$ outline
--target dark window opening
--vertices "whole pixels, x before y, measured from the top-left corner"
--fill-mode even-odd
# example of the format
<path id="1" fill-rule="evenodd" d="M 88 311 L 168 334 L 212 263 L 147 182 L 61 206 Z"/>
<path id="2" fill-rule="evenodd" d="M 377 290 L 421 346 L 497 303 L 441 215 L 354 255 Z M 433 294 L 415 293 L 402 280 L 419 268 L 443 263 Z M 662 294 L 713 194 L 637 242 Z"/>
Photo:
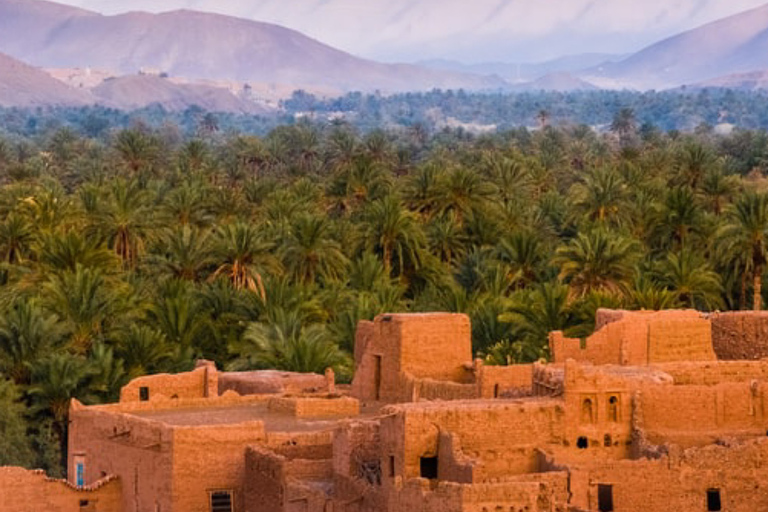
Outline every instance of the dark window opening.
<path id="1" fill-rule="evenodd" d="M 389 460 L 389 476 L 391 477 L 395 477 L 395 457 L 390 455 Z"/>
<path id="2" fill-rule="evenodd" d="M 79 506 L 82 508 L 87 507 L 89 504 L 89 500 L 79 500 Z"/>
<path id="3" fill-rule="evenodd" d="M 594 423 L 593 408 L 593 404 L 591 399 L 588 398 L 583 400 L 582 407 L 582 423 Z"/>
<path id="4" fill-rule="evenodd" d="M 602 484 L 598 484 L 598 508 L 599 512 L 613 512 L 614 508 L 613 501 L 613 492 L 612 485 Z"/>
<path id="5" fill-rule="evenodd" d="M 140 387 L 139 390 L 139 397 L 140 401 L 148 401 L 150 396 L 148 387 Z"/>
<path id="6" fill-rule="evenodd" d="M 420 462 L 420 477 L 433 480 L 438 478 L 438 457 L 421 457 Z"/>
<path id="7" fill-rule="evenodd" d="M 607 434 L 604 437 L 604 446 L 607 447 L 611 447 L 612 445 L 612 440 L 611 435 Z"/>
<path id="8" fill-rule="evenodd" d="M 618 422 L 618 398 L 612 395 L 609 400 L 608 413 L 608 417 L 609 421 L 614 422 Z"/>
<path id="9" fill-rule="evenodd" d="M 496 398 L 498 398 L 499 394 L 499 384 L 495 384 L 494 387 L 493 397 Z"/>
<path id="10" fill-rule="evenodd" d="M 588 444 L 588 439 L 585 437 L 579 437 L 577 441 L 577 447 L 580 449 L 584 449 L 588 448 L 589 442 Z"/>
<path id="11" fill-rule="evenodd" d="M 382 356 L 378 355 L 374 356 L 375 360 L 374 376 L 375 396 L 375 400 L 380 400 L 381 392 L 381 387 L 382 365 Z"/>
<path id="12" fill-rule="evenodd" d="M 379 459 L 362 461 L 358 470 L 360 477 L 370 485 L 381 485 L 381 463 Z"/>
<path id="13" fill-rule="evenodd" d="M 721 497 L 719 489 L 708 489 L 707 492 L 707 508 L 708 512 L 718 512 L 722 510 Z"/>
<path id="14" fill-rule="evenodd" d="M 232 491 L 217 491 L 211 493 L 210 498 L 211 512 L 232 512 L 233 508 L 232 501 Z"/>

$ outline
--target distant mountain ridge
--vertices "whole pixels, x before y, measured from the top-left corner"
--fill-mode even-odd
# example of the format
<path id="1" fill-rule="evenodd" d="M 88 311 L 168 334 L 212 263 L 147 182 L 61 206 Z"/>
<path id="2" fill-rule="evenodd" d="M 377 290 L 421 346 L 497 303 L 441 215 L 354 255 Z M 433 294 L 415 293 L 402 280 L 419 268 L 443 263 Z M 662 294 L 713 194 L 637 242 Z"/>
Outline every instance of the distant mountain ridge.
<path id="1" fill-rule="evenodd" d="M 0 50 L 31 64 L 43 67 L 92 67 L 116 70 L 123 74 L 135 73 L 142 68 L 153 68 L 173 75 L 194 78 L 282 83 L 333 87 L 341 91 L 358 90 L 400 91 L 437 88 L 498 89 L 506 85 L 502 79 L 461 73 L 426 69 L 411 65 L 383 64 L 362 59 L 330 47 L 284 27 L 220 15 L 185 10 L 156 14 L 135 12 L 113 16 L 108 16 L 38 0 L 0 0 Z"/>
<path id="2" fill-rule="evenodd" d="M 28 107 L 48 105 L 65 106 L 82 106 L 93 102 L 91 95 L 87 92 L 70 87 L 51 77 L 43 71 L 32 67 L 22 62 L 0 53 L 0 107 Z"/>
<path id="3" fill-rule="evenodd" d="M 676 87 L 681 85 L 700 82 L 727 75 L 768 69 L 768 4 L 760 7 L 713 22 L 656 43 L 616 63 L 611 63 L 580 73 L 580 77 L 592 83 L 613 88 L 659 89 Z"/>

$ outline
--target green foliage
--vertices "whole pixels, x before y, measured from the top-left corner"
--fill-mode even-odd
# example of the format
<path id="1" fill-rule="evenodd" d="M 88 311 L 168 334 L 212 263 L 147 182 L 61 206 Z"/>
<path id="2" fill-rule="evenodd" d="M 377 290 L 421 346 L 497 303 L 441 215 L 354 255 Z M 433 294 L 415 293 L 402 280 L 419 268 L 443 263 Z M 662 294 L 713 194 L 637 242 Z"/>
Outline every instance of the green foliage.
<path id="1" fill-rule="evenodd" d="M 712 131 L 663 132 L 686 124 L 684 114 L 672 107 L 683 99 L 711 125 L 722 115 L 768 117 L 767 103 L 749 95 L 712 93 L 713 114 L 695 97 L 634 93 L 481 95 L 436 91 L 425 94 L 378 97 L 352 94 L 336 100 L 319 100 L 306 94 L 284 103 L 288 113 L 300 102 L 319 113 L 358 110 L 357 125 L 304 121 L 267 130 L 278 121 L 224 114 L 207 115 L 196 108 L 180 115 L 178 131 L 158 109 L 132 116 L 105 110 L 0 111 L 0 345 L 0 433 L 7 462 L 41 466 L 58 475 L 65 449 L 67 414 L 72 397 L 90 404 L 114 400 L 125 381 L 147 373 L 186 371 L 199 356 L 214 360 L 223 369 L 271 368 L 320 372 L 331 366 L 342 379 L 350 379 L 357 323 L 387 312 L 455 311 L 471 317 L 473 354 L 494 365 L 530 362 L 548 358 L 548 334 L 556 329 L 581 338 L 592 333 L 597 308 L 659 309 L 689 306 L 706 310 L 762 306 L 762 284 L 768 257 L 768 135 L 741 129 L 724 136 Z M 427 108 L 467 123 L 482 119 L 499 125 L 499 131 L 478 136 L 463 129 L 436 129 Z M 587 125 L 563 125 L 570 112 Z M 39 122 L 48 114 L 57 118 L 47 128 Z M 408 129 L 388 129 L 389 124 L 408 123 Z M 540 124 L 534 132 L 518 126 Z"/>

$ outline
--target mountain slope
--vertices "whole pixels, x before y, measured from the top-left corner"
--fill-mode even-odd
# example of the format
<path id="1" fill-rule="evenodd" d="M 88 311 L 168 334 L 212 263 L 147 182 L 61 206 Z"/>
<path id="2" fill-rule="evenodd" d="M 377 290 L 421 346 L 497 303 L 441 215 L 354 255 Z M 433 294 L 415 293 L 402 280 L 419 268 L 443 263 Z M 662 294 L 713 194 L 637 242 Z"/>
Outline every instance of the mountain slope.
<path id="1" fill-rule="evenodd" d="M 0 52 L 0 107 L 24 107 L 44 105 L 55 105 L 78 106 L 93 103 L 93 99 L 88 92 L 70 87 L 42 71 L 10 57 Z"/>
<path id="2" fill-rule="evenodd" d="M 114 70 L 124 74 L 134 73 L 141 68 L 153 68 L 177 76 L 198 78 L 329 86 L 344 90 L 354 89 L 396 91 L 437 87 L 478 89 L 497 88 L 505 85 L 502 80 L 460 73 L 425 69 L 416 66 L 381 64 L 355 57 L 283 27 L 220 15 L 183 10 L 160 14 L 136 13 L 107 16 L 35 0 L 0 0 L 0 50 L 38 66 L 53 67 L 95 67 Z"/>
<path id="3" fill-rule="evenodd" d="M 768 4 L 761 7 L 711 23 L 654 44 L 618 63 L 610 63 L 582 74 L 584 78 L 593 83 L 611 81 L 616 86 L 628 86 L 642 89 L 671 87 L 703 81 L 727 74 L 741 73 L 768 68 Z"/>
<path id="4" fill-rule="evenodd" d="M 113 107 L 128 110 L 141 108 L 154 103 L 158 103 L 168 110 L 175 111 L 183 110 L 194 105 L 213 112 L 222 111 L 244 113 L 264 113 L 265 109 L 256 104 L 239 98 L 224 88 L 195 84 L 178 84 L 157 76 L 133 75 L 106 80 L 98 86 L 92 89 L 92 93 L 100 102 Z"/>

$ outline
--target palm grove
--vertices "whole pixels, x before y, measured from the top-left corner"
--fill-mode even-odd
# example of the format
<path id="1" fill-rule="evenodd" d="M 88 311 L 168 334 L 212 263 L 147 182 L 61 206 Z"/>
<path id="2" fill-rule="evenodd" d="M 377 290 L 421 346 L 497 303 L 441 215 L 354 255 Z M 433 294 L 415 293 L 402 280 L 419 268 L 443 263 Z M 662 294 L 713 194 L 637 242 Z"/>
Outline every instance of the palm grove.
<path id="1" fill-rule="evenodd" d="M 353 371 L 350 356 L 357 322 L 383 312 L 444 310 L 470 314 L 474 350 L 490 364 L 528 362 L 547 357 L 547 332 L 560 329 L 575 337 L 590 334 L 598 307 L 731 309 L 760 308 L 767 249 L 768 203 L 762 160 L 753 157 L 768 150 L 765 133 L 744 131 L 721 137 L 704 130 L 688 135 L 647 130 L 637 135 L 631 110 L 616 116 L 613 133 L 599 134 L 584 126 L 509 131 L 480 137 L 449 129 L 430 135 L 423 126 L 362 134 L 343 122 L 324 125 L 304 123 L 276 128 L 264 137 L 223 133 L 203 122 L 197 137 L 177 138 L 168 127 L 115 129 L 106 138 L 90 139 L 69 129 L 51 129 L 34 138 L 0 137 L 0 372 L 0 464 L 19 464 L 59 473 L 70 397 L 90 403 L 115 400 L 121 385 L 140 374 L 189 370 L 196 358 L 207 358 L 228 369 L 275 368 L 318 373 L 331 366 L 345 379 Z"/>

